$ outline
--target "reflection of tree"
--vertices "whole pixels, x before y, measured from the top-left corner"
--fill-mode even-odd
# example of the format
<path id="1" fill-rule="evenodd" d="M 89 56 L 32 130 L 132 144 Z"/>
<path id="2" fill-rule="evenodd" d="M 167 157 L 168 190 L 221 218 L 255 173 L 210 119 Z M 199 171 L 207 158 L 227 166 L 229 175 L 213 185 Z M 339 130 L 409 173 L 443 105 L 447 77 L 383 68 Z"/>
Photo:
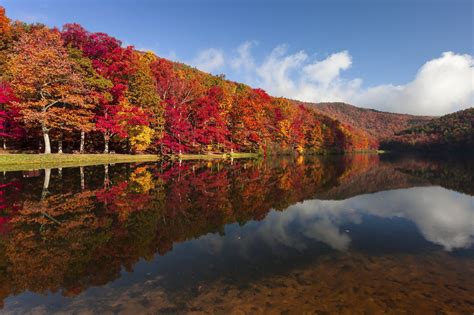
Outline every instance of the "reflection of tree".
<path id="1" fill-rule="evenodd" d="M 421 159 L 416 157 L 400 159 L 396 164 L 397 170 L 417 177 L 425 180 L 433 185 L 437 185 L 460 192 L 471 195 L 474 195 L 474 156 L 470 155 L 458 156 L 454 158 L 446 156 L 428 156 Z"/>
<path id="2" fill-rule="evenodd" d="M 20 184 L 16 181 L 8 181 L 5 183 L 0 183 L 0 235 L 6 233 L 7 233 L 7 224 L 14 213 L 18 208 L 18 192 L 20 189 Z"/>
<path id="3" fill-rule="evenodd" d="M 351 196 L 368 190 L 373 191 L 413 185 L 412 177 L 396 171 L 396 168 L 413 169 L 413 161 L 384 159 L 371 155 L 355 155 L 329 158 L 304 157 L 273 160 L 218 162 L 204 162 L 139 166 L 134 168 L 121 165 L 105 167 L 104 178 L 90 174 L 86 170 L 71 172 L 75 176 L 75 181 L 68 180 L 68 172 L 63 174 L 63 185 L 77 188 L 77 193 L 58 194 L 45 183 L 50 181 L 46 178 L 35 196 L 25 193 L 23 204 L 19 205 L 17 212 L 13 211 L 9 196 L 18 195 L 10 190 L 19 189 L 19 185 L 0 186 L 0 218 L 9 217 L 9 231 L 0 237 L 0 298 L 30 290 L 35 292 L 62 291 L 67 295 L 74 295 L 93 285 L 101 285 L 118 278 L 123 267 L 130 271 L 140 258 L 152 259 L 157 252 L 162 255 L 171 250 L 173 245 L 212 232 L 222 232 L 225 224 L 263 219 L 271 209 L 283 210 L 298 202 L 318 196 L 334 199 Z M 452 174 L 454 168 L 443 169 L 432 162 L 424 160 L 424 169 L 428 169 L 433 178 L 442 178 L 444 174 Z M 385 188 L 382 180 L 391 179 Z"/>
<path id="4" fill-rule="evenodd" d="M 85 263 L 91 259 L 95 248 L 107 238 L 103 229 L 108 221 L 100 220 L 92 213 L 94 208 L 93 195 L 92 191 L 78 194 L 51 195 L 38 202 L 26 201 L 11 222 L 12 230 L 8 237 L 5 254 L 9 258 L 6 270 L 8 277 L 8 284 L 13 293 L 19 293 L 25 290 L 31 290 L 37 292 L 56 291 L 62 288 L 69 290 L 81 285 L 81 278 L 87 276 L 87 270 L 83 270 Z"/>

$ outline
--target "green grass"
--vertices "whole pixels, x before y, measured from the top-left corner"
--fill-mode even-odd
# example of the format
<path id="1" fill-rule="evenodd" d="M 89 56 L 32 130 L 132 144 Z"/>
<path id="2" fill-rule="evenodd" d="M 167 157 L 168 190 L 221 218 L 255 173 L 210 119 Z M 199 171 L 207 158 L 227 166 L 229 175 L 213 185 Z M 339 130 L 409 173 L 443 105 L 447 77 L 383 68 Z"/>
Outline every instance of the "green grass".
<path id="1" fill-rule="evenodd" d="M 148 162 L 157 161 L 160 159 L 158 155 L 138 155 L 116 154 L 0 154 L 0 171 L 14 171 L 38 169 L 48 168 L 71 167 L 85 166 L 102 164 L 117 163 L 142 162 Z"/>

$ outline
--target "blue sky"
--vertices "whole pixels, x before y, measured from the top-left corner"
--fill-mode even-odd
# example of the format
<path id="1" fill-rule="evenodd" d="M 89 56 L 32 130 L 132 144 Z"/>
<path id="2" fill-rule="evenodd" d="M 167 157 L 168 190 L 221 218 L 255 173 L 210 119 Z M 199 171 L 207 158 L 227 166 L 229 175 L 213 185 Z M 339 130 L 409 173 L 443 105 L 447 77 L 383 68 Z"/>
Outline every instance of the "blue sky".
<path id="1" fill-rule="evenodd" d="M 212 73 L 225 73 L 229 79 L 261 86 L 272 94 L 298 98 L 310 101 L 322 101 L 341 100 L 386 110 L 419 113 L 443 113 L 472 105 L 473 94 L 472 71 L 473 39 L 473 0 L 442 0 L 318 1 L 250 1 L 226 0 L 222 1 L 198 0 L 157 1 L 107 0 L 102 1 L 80 0 L 0 0 L 0 4 L 6 8 L 8 17 L 29 22 L 42 22 L 50 26 L 60 26 L 69 22 L 78 22 L 89 30 L 106 32 L 140 49 L 151 50 L 162 56 L 192 64 Z M 450 87 L 456 87 L 461 81 L 468 82 L 457 95 L 441 104 L 418 104 L 421 98 L 435 100 L 440 95 L 413 95 L 413 88 L 421 89 L 429 83 L 434 89 L 433 82 L 416 82 L 424 68 L 428 68 L 425 78 L 438 75 L 444 80 L 445 75 L 451 76 Z M 398 102 L 415 103 L 396 107 Z M 446 82 L 434 82 L 446 87 Z M 385 105 L 387 96 L 392 101 Z"/>

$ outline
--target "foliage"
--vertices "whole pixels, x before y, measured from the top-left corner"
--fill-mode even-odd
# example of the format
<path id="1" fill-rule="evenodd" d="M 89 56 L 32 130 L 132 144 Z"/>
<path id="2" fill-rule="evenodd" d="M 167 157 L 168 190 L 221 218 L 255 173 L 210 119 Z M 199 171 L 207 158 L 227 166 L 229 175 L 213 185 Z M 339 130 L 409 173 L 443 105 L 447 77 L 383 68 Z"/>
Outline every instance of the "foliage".
<path id="1" fill-rule="evenodd" d="M 375 110 L 371 109 L 361 108 L 349 104 L 341 103 L 309 103 L 295 102 L 309 107 L 319 113 L 338 120 L 343 124 L 352 126 L 352 128 L 364 131 L 372 138 L 378 141 L 386 139 L 390 137 L 401 130 L 425 123 L 434 117 L 426 116 L 418 116 L 385 112 Z"/>
<path id="2" fill-rule="evenodd" d="M 7 139 L 20 139 L 23 135 L 23 130 L 15 118 L 19 117 L 19 112 L 16 107 L 12 106 L 12 102 L 16 100 L 16 98 L 8 84 L 4 83 L 0 81 L 0 138 Z"/>
<path id="3" fill-rule="evenodd" d="M 6 66 L 7 74 L 4 79 L 13 90 L 17 99 L 9 102 L 19 109 L 17 120 L 22 121 L 30 138 L 35 140 L 42 131 L 47 150 L 49 137 L 66 142 L 66 148 L 73 148 L 79 141 L 78 132 L 81 132 L 80 145 L 82 153 L 86 131 L 88 134 L 88 147 L 98 151 L 103 144 L 104 152 L 109 152 L 110 145 L 118 152 L 204 153 L 238 151 L 274 153 L 286 152 L 311 153 L 321 153 L 373 149 L 378 145 L 367 133 L 319 113 L 313 109 L 282 98 L 273 98 L 264 91 L 226 80 L 224 76 L 213 76 L 183 64 L 173 62 L 156 56 L 150 52 L 140 52 L 129 46 L 124 48 L 121 41 L 104 33 L 88 31 L 78 24 L 66 24 L 61 32 L 38 25 L 16 24 L 9 21 L 2 10 L 0 14 L 0 26 L 5 34 L 4 47 L 0 47 L 0 52 L 9 56 Z M 22 141 L 20 146 L 32 149 L 32 141 Z"/>
<path id="4" fill-rule="evenodd" d="M 18 99 L 12 103 L 19 108 L 22 120 L 26 126 L 31 128 L 40 127 L 45 137 L 45 152 L 50 154 L 47 136 L 51 129 L 69 130 L 88 121 L 91 117 L 87 100 L 88 94 L 84 88 L 82 76 L 75 70 L 74 65 L 68 57 L 67 51 L 64 47 L 60 34 L 57 30 L 50 30 L 43 27 L 22 35 L 15 45 L 7 65 L 11 78 L 11 85 Z"/>
<path id="5" fill-rule="evenodd" d="M 434 119 L 425 124 L 404 130 L 399 132 L 385 142 L 383 146 L 389 149 L 407 149 L 424 150 L 428 149 L 441 150 L 474 150 L 474 108 L 463 110 Z"/>

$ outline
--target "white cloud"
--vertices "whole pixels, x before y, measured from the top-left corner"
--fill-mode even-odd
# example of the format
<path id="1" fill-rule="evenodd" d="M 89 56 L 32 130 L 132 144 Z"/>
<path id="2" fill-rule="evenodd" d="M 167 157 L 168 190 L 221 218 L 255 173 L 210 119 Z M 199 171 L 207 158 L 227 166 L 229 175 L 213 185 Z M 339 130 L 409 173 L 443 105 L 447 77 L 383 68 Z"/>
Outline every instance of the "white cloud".
<path id="1" fill-rule="evenodd" d="M 452 52 L 445 52 L 439 57 L 429 61 L 422 65 L 413 80 L 403 85 L 396 85 L 386 84 L 364 88 L 362 78 L 346 79 L 340 74 L 352 66 L 352 58 L 348 51 L 337 52 L 322 60 L 312 60 L 305 51 L 299 51 L 295 53 L 288 53 L 286 46 L 282 45 L 276 47 L 260 64 L 256 63 L 251 53 L 252 42 L 246 42 L 237 48 L 238 55 L 230 63 L 234 70 L 245 71 L 244 78 L 248 84 L 265 89 L 274 96 L 282 96 L 310 102 L 341 101 L 356 105 L 380 110 L 415 114 L 440 115 L 463 109 L 472 106 L 474 102 L 474 58 L 470 55 L 463 55 Z"/>
<path id="2" fill-rule="evenodd" d="M 203 71 L 211 73 L 221 68 L 224 64 L 225 59 L 224 58 L 224 53 L 220 50 L 214 48 L 210 48 L 200 52 L 196 58 L 191 62 L 194 65 L 199 69 Z"/>
<path id="3" fill-rule="evenodd" d="M 347 51 L 343 51 L 338 53 L 333 54 L 321 61 L 317 61 L 311 64 L 305 65 L 303 68 L 303 72 L 306 76 L 309 81 L 313 81 L 318 82 L 326 86 L 332 82 L 339 77 L 341 70 L 347 70 L 351 66 L 352 62 L 352 58 Z"/>
<path id="4" fill-rule="evenodd" d="M 234 70 L 239 72 L 246 71 L 252 71 L 255 67 L 255 62 L 253 57 L 251 53 L 251 47 L 257 44 L 255 41 L 247 41 L 238 46 L 236 50 L 238 56 L 231 60 L 231 66 Z"/>
<path id="5" fill-rule="evenodd" d="M 407 112 L 415 114 L 443 114 L 459 110 L 473 105 L 474 89 L 474 60 L 472 56 L 456 54 L 452 52 L 444 52 L 441 57 L 426 62 L 419 70 L 414 80 L 404 85 L 397 86 L 389 85 L 384 85 L 371 88 L 361 92 L 355 98 L 356 101 L 374 106 L 376 104 L 380 109 Z"/>
<path id="6" fill-rule="evenodd" d="M 287 96 L 293 94 L 297 86 L 298 83 L 291 78 L 291 74 L 295 71 L 299 71 L 308 57 L 304 50 L 290 55 L 286 54 L 286 46 L 282 45 L 275 48 L 262 64 L 255 69 L 256 73 L 260 80 L 259 82 L 259 86 L 271 92 L 278 90 L 277 96 Z"/>

